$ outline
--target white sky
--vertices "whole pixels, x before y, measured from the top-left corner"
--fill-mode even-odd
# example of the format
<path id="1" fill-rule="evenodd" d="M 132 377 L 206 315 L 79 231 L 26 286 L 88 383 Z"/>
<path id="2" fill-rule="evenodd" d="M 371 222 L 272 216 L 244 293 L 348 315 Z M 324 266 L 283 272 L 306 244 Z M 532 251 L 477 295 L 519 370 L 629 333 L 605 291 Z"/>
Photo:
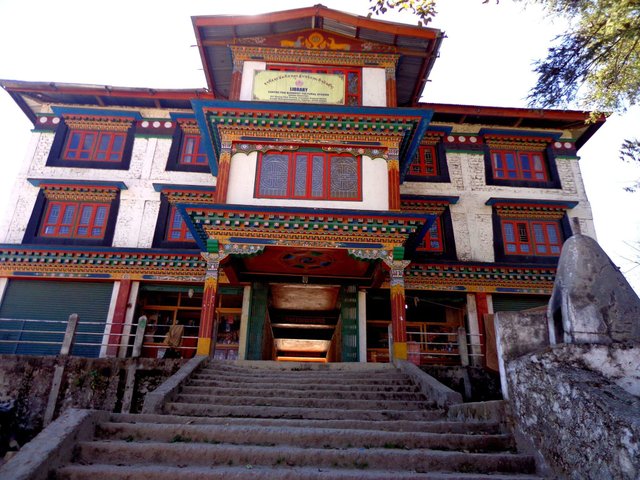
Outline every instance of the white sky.
<path id="1" fill-rule="evenodd" d="M 84 0 L 0 0 L 0 79 L 77 83 L 135 87 L 174 88 L 197 88 L 206 86 L 190 17 L 194 15 L 254 14 L 313 5 L 319 0 L 240 0 L 235 2 L 215 0 L 113 0 L 99 4 Z M 507 0 L 482 5 L 482 0 L 439 0 L 438 15 L 429 26 L 443 30 L 447 33 L 422 100 L 432 102 L 513 107 L 525 107 L 527 92 L 536 81 L 531 66 L 534 60 L 544 57 L 551 40 L 563 27 L 561 22 L 553 23 L 543 17 L 540 10 Z M 640 168 L 623 164 L 618 158 L 618 149 L 623 139 L 640 135 L 640 107 L 622 116 L 612 116 L 580 152 L 581 167 L 594 216 L 598 239 L 640 293 L 640 266 L 635 267 L 631 260 L 640 258 L 640 193 L 630 194 L 622 189 L 640 175 Z M 4 91 L 0 92 L 0 215 L 5 215 L 10 191 L 18 169 L 25 156 L 32 126 L 22 112 Z M 361 15 L 368 14 L 369 0 L 321 0 L 324 6 Z M 416 24 L 414 16 L 394 13 L 385 15 L 384 19 Z"/>

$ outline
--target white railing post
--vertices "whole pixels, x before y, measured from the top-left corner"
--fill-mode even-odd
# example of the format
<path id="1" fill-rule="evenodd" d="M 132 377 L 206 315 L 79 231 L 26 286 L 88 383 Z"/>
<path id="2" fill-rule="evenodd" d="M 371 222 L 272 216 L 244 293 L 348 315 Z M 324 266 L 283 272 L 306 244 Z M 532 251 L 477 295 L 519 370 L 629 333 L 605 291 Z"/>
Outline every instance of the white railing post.
<path id="1" fill-rule="evenodd" d="M 133 347 L 132 354 L 132 358 L 139 358 L 141 354 L 143 343 L 147 322 L 147 317 L 143 315 L 139 318 L 135 337 Z"/>
<path id="2" fill-rule="evenodd" d="M 468 346 L 466 336 L 466 331 L 464 327 L 458 327 L 457 331 L 458 349 L 462 367 L 466 367 L 469 366 L 469 359 Z"/>
<path id="3" fill-rule="evenodd" d="M 66 330 L 60 352 L 60 355 L 64 356 L 69 355 L 74 343 L 75 339 L 75 335 L 79 319 L 79 315 L 74 313 L 69 316 Z"/>

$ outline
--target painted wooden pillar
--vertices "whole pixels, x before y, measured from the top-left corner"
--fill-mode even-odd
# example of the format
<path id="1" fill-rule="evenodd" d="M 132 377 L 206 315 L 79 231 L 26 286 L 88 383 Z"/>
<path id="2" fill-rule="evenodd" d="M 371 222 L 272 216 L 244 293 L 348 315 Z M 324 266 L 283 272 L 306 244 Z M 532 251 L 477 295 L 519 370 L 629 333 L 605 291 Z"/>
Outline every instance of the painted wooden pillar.
<path id="1" fill-rule="evenodd" d="M 123 332 L 128 308 L 132 282 L 130 279 L 124 279 L 119 281 L 119 286 L 112 318 L 109 338 L 107 343 L 106 354 L 108 356 L 116 356 L 121 342 L 121 335 Z"/>
<path id="2" fill-rule="evenodd" d="M 222 204 L 226 203 L 228 188 L 231 157 L 231 150 L 232 142 L 227 140 L 223 139 L 218 160 L 218 173 L 216 183 L 216 203 Z"/>
<path id="3" fill-rule="evenodd" d="M 200 254 L 206 260 L 207 264 L 205 276 L 203 296 L 197 347 L 197 355 L 211 355 L 212 351 L 212 338 L 214 327 L 218 285 L 219 267 L 220 262 L 224 257 L 217 253 L 208 253 L 204 252 Z"/>
<path id="4" fill-rule="evenodd" d="M 229 100 L 236 101 L 240 99 L 240 98 L 243 70 L 244 61 L 235 59 L 233 61 L 233 69 L 231 78 L 231 82 L 229 96 Z"/>
<path id="5" fill-rule="evenodd" d="M 400 183 L 399 168 L 398 149 L 389 149 L 387 162 L 388 168 L 388 191 L 389 211 L 400 211 Z"/>
<path id="6" fill-rule="evenodd" d="M 391 307 L 391 320 L 393 339 L 393 353 L 395 359 L 403 360 L 407 360 L 407 339 L 406 316 L 405 298 L 404 277 L 404 271 L 411 261 L 407 260 L 388 260 L 384 262 L 390 267 L 390 285 Z"/>
<path id="7" fill-rule="evenodd" d="M 385 68 L 386 78 L 386 87 L 387 107 L 397 107 L 396 75 L 396 70 L 393 66 Z"/>

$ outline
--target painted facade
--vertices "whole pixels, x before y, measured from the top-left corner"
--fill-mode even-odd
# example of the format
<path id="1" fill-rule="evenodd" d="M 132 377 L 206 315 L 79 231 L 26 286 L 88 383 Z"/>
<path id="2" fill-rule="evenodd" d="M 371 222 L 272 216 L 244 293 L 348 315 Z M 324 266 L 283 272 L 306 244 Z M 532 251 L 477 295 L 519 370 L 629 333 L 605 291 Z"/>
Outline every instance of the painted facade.
<path id="1" fill-rule="evenodd" d="M 223 358 L 329 361 L 388 361 L 389 354 L 423 363 L 460 364 L 464 342 L 476 364 L 482 364 L 487 345 L 486 317 L 495 310 L 541 305 L 550 294 L 562 241 L 576 232 L 595 236 L 590 207 L 581 178 L 577 152 L 604 120 L 585 125 L 588 113 L 419 103 L 419 98 L 442 41 L 441 31 L 365 19 L 317 6 L 284 12 L 275 17 L 193 17 L 209 90 L 156 91 L 5 81 L 0 82 L 34 123 L 33 136 L 12 199 L 0 251 L 1 320 L 11 327 L 0 343 L 5 352 L 48 353 L 18 339 L 41 337 L 20 333 L 28 323 L 85 311 L 92 319 L 86 355 L 126 355 L 140 315 L 151 319 L 143 353 L 153 357 L 171 350 L 164 340 L 174 324 L 183 328 L 177 355 L 211 354 Z M 226 36 L 224 27 L 244 25 L 246 34 Z M 51 306 L 47 312 L 35 307 L 29 297 Z M 231 68 L 222 59 L 233 58 Z"/>

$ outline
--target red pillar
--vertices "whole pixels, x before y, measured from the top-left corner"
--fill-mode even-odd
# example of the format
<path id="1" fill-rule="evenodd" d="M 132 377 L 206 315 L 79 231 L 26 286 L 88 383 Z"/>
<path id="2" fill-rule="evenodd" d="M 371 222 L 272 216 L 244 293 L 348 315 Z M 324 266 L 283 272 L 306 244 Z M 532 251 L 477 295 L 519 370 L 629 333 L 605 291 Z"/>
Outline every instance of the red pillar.
<path id="1" fill-rule="evenodd" d="M 244 61 L 236 61 L 235 58 L 233 64 L 234 64 L 231 78 L 231 82 L 229 96 L 229 100 L 236 101 L 240 99 L 241 87 Z"/>
<path id="2" fill-rule="evenodd" d="M 212 351 L 212 337 L 214 328 L 218 281 L 219 263 L 222 257 L 216 253 L 201 253 L 207 262 L 207 269 L 206 269 L 201 313 L 197 347 L 197 355 L 211 355 Z"/>
<path id="3" fill-rule="evenodd" d="M 228 188 L 230 165 L 231 156 L 230 147 L 226 148 L 223 146 L 219 156 L 218 167 L 218 171 L 216 183 L 216 203 L 222 204 L 226 203 Z"/>
<path id="4" fill-rule="evenodd" d="M 390 107 L 396 107 L 397 105 L 396 81 L 395 76 L 395 68 L 391 67 L 386 67 L 386 84 L 387 106 Z"/>
<path id="5" fill-rule="evenodd" d="M 390 158 L 388 161 L 388 188 L 389 210 L 394 211 L 400 211 L 400 187 L 399 166 L 399 162 L 397 158 Z"/>
<path id="6" fill-rule="evenodd" d="M 385 262 L 390 269 L 391 320 L 393 340 L 393 355 L 395 359 L 403 360 L 407 360 L 407 339 L 406 316 L 405 299 L 404 276 L 404 270 L 411 261 L 405 260 L 390 260 Z"/>
<path id="7" fill-rule="evenodd" d="M 131 289 L 131 280 L 125 279 L 127 280 L 120 280 L 120 283 L 115 306 L 106 353 L 107 356 L 117 356 L 122 337 L 121 337 L 124 327 L 128 306 Z"/>

